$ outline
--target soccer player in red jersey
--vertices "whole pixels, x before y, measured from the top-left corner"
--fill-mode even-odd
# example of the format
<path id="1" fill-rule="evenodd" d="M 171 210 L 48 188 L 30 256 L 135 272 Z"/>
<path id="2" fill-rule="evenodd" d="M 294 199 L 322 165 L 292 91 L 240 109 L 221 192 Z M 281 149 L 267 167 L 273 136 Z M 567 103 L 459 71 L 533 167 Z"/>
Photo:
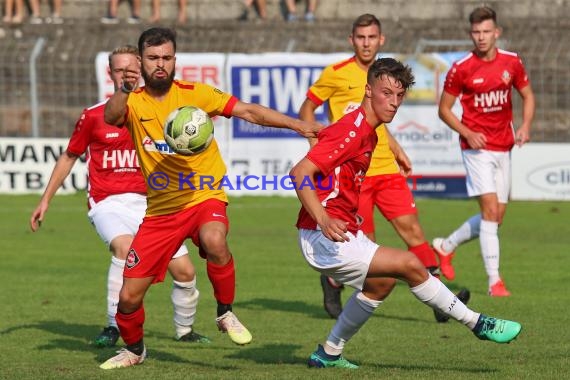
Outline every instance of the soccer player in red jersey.
<path id="1" fill-rule="evenodd" d="M 522 61 L 517 54 L 496 48 L 496 42 L 500 35 L 495 11 L 486 6 L 475 9 L 470 15 L 471 33 L 474 50 L 462 59 L 454 63 L 447 75 L 439 107 L 440 118 L 451 128 L 459 133 L 463 159 L 467 175 L 467 189 L 469 197 L 477 197 L 481 213 L 470 218 L 448 237 L 434 239 L 433 245 L 439 255 L 443 274 L 452 278 L 456 275 L 451 262 L 457 246 L 479 236 L 481 252 L 488 277 L 488 292 L 490 296 L 501 297 L 510 295 L 499 273 L 500 248 L 497 228 L 502 224 L 505 213 L 510 189 L 510 151 L 515 144 L 521 146 L 529 141 L 530 131 L 535 109 L 535 101 L 532 89 Z M 512 94 L 513 86 L 522 97 L 522 125 L 513 132 Z M 452 111 L 452 107 L 459 96 L 463 111 L 461 121 Z"/>
<path id="2" fill-rule="evenodd" d="M 317 143 L 302 160 L 293 167 L 290 173 L 295 184 L 295 189 L 302 205 L 297 222 L 299 245 L 306 261 L 314 269 L 338 282 L 355 288 L 327 339 L 310 357 L 308 363 L 310 367 L 333 367 L 358 368 L 340 355 L 345 344 L 363 325 L 375 310 L 389 294 L 395 285 L 396 278 L 405 281 L 416 298 L 431 307 L 464 324 L 480 339 L 503 343 L 507 343 L 516 338 L 521 330 L 521 325 L 516 322 L 489 317 L 471 310 L 463 303 L 440 281 L 429 273 L 419 259 L 413 253 L 379 245 L 368 238 L 360 229 L 361 217 L 357 214 L 360 184 L 368 168 L 377 140 L 375 129 L 380 125 L 391 121 L 395 115 L 414 79 L 410 68 L 391 58 L 383 58 L 375 61 L 368 71 L 365 93 L 361 106 L 325 129 L 319 135 Z"/>
<path id="3" fill-rule="evenodd" d="M 163 124 L 169 114 L 178 107 L 191 105 L 200 108 L 212 116 L 221 115 L 227 117 L 235 116 L 255 124 L 293 129 L 307 137 L 315 136 L 322 127 L 319 123 L 298 120 L 257 104 L 241 102 L 234 96 L 202 83 L 174 80 L 176 44 L 175 31 L 165 28 L 152 28 L 141 33 L 138 44 L 141 55 L 141 64 L 132 66 L 124 71 L 122 88 L 109 99 L 105 108 L 105 122 L 128 129 L 132 137 L 143 174 L 149 183 L 147 212 L 129 251 L 116 317 L 121 336 L 128 346 L 100 366 L 104 369 L 125 367 L 141 363 L 147 354 L 143 339 L 144 310 L 143 298 L 151 284 L 163 281 L 167 265 L 172 255 L 172 249 L 189 237 L 199 247 L 200 255 L 207 260 L 207 272 L 218 304 L 216 321 L 219 329 L 227 333 L 232 341 L 239 345 L 248 344 L 252 339 L 251 334 L 231 310 L 235 295 L 235 277 L 234 260 L 226 241 L 229 225 L 226 210 L 228 200 L 222 184 L 226 169 L 215 138 L 207 149 L 199 154 L 186 156 L 174 153 L 164 141 Z M 202 175 L 208 177 L 207 187 L 200 183 Z M 141 74 L 145 83 L 145 87 L 137 88 Z"/>
<path id="4" fill-rule="evenodd" d="M 77 123 L 66 150 L 57 161 L 43 195 L 37 207 L 31 215 L 30 224 L 32 231 L 37 231 L 48 210 L 49 203 L 70 172 L 76 161 L 85 152 L 88 164 L 88 217 L 101 238 L 109 248 L 112 254 L 107 283 L 107 307 L 108 325 L 94 340 L 94 344 L 99 347 L 114 346 L 120 335 L 115 318 L 120 291 L 123 281 L 123 271 L 129 248 L 135 234 L 144 216 L 146 208 L 146 185 L 140 169 L 132 141 L 127 131 L 119 129 L 104 122 L 104 113 L 105 101 L 84 110 Z M 208 342 L 207 338 L 196 333 L 192 328 L 199 296 L 196 286 L 195 269 L 189 258 L 187 247 L 181 244 L 167 267 L 175 280 L 171 297 L 174 308 L 174 321 L 177 339 L 184 341 Z M 131 64 L 138 62 L 138 49 L 133 46 L 124 46 L 115 49 L 109 56 L 109 65 L 110 75 L 117 89 L 121 87 L 123 71 Z"/>
<path id="5" fill-rule="evenodd" d="M 383 215 L 391 224 L 411 252 L 415 254 L 435 276 L 438 272 L 438 263 L 435 253 L 426 239 L 419 218 L 413 195 L 405 179 L 412 172 L 412 164 L 405 152 L 391 134 L 383 123 L 376 130 L 378 142 L 373 153 L 371 162 L 362 186 L 358 212 L 363 218 L 361 229 L 371 240 L 375 240 L 374 209 L 375 204 Z M 300 110 L 300 118 L 304 120 L 315 120 L 315 110 L 326 101 L 329 106 L 329 121 L 334 122 L 360 105 L 364 94 L 367 71 L 374 61 L 385 40 L 379 19 L 371 14 L 363 14 L 354 21 L 349 39 L 354 51 L 354 56 L 326 67 L 319 78 L 307 91 L 307 96 Z M 337 318 L 342 310 L 340 294 L 342 287 L 331 279 L 321 275 L 321 284 L 324 295 L 324 308 L 332 318 Z M 457 294 L 465 304 L 469 299 L 470 293 L 466 288 Z M 437 322 L 447 322 L 448 318 L 435 312 Z M 313 146 L 315 141 L 309 141 Z"/>

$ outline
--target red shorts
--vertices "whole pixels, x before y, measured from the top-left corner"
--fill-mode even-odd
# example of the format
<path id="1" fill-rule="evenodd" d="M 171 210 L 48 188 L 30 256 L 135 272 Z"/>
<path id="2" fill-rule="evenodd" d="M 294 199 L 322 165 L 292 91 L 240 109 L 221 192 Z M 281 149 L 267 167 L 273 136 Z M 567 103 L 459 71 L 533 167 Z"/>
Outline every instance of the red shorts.
<path id="1" fill-rule="evenodd" d="M 398 173 L 396 174 L 390 174 L 365 177 L 361 187 L 359 201 L 359 208 L 358 213 L 364 220 L 360 228 L 365 233 L 369 233 L 374 231 L 373 213 L 375 204 L 385 218 L 390 221 L 400 216 L 412 214 L 417 214 L 413 195 L 408 185 L 405 177 Z"/>
<path id="2" fill-rule="evenodd" d="M 153 216 L 145 216 L 131 245 L 127 258 L 123 276 L 131 278 L 144 278 L 154 276 L 153 284 L 163 281 L 171 259 L 186 238 L 191 238 L 196 246 L 200 247 L 199 234 L 200 229 L 203 224 L 214 221 L 224 223 L 229 230 L 229 223 L 226 213 L 227 204 L 217 199 L 209 199 L 201 203 L 172 214 Z M 205 258 L 205 253 L 200 250 L 200 255 Z"/>

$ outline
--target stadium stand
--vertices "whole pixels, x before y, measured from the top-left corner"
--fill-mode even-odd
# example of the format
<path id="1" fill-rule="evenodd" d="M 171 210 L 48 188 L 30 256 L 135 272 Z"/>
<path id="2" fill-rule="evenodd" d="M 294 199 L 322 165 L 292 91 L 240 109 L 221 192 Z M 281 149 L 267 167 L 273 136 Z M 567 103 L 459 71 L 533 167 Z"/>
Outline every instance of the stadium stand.
<path id="1" fill-rule="evenodd" d="M 177 0 L 162 0 L 163 25 L 176 27 L 179 37 L 179 52 L 255 53 L 277 51 L 326 53 L 349 51 L 347 40 L 352 19 L 362 13 L 369 12 L 380 16 L 387 39 L 384 51 L 411 54 L 419 50 L 425 52 L 467 50 L 470 43 L 454 45 L 445 41 L 467 40 L 467 14 L 481 2 L 469 0 L 413 0 L 396 2 L 385 0 L 328 0 L 319 2 L 316 23 L 285 23 L 283 3 L 279 0 L 267 0 L 270 23 L 242 23 L 236 20 L 242 10 L 241 2 L 234 0 L 190 0 L 188 4 L 188 24 L 176 25 Z M 99 0 L 65 0 L 62 13 L 65 22 L 60 25 L 44 23 L 40 25 L 0 25 L 0 107 L 0 136 L 31 136 L 31 86 L 37 86 L 41 125 L 40 137 L 68 137 L 81 110 L 97 101 L 97 84 L 94 73 L 95 54 L 125 43 L 135 43 L 140 32 L 149 26 L 150 6 L 143 5 L 141 24 L 133 25 L 122 22 L 116 25 L 105 25 L 98 22 L 106 10 L 106 2 Z M 570 38 L 570 0 L 551 0 L 540 2 L 525 0 L 501 0 L 487 2 L 497 9 L 504 32 L 503 48 L 518 52 L 525 60 L 537 97 L 537 109 L 533 137 L 534 141 L 570 141 Z M 37 61 L 37 79 L 31 78 L 30 60 L 35 48 L 40 51 Z M 128 7 L 122 3 L 118 17 L 127 18 Z"/>

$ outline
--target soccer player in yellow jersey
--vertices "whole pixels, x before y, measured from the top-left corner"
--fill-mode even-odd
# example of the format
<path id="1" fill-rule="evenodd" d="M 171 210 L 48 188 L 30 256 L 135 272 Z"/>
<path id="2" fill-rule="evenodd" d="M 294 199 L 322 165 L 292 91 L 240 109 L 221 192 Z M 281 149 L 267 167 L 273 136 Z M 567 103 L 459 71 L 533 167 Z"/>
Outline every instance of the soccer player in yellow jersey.
<path id="1" fill-rule="evenodd" d="M 386 219 L 390 222 L 409 248 L 433 274 L 437 273 L 438 267 L 436 256 L 426 239 L 419 221 L 413 196 L 407 184 L 406 178 L 411 172 L 411 162 L 401 147 L 391 135 L 383 123 L 376 130 L 378 142 L 373 153 L 371 162 L 361 189 L 358 214 L 363 218 L 360 228 L 371 240 L 375 240 L 373 217 L 374 203 L 378 207 Z M 354 51 L 354 56 L 343 61 L 327 66 L 318 79 L 308 90 L 307 97 L 302 105 L 299 113 L 302 120 L 315 121 L 315 110 L 327 100 L 329 104 L 329 118 L 332 123 L 359 106 L 364 95 L 368 69 L 374 61 L 385 40 L 379 19 L 371 14 L 363 14 L 354 21 L 349 39 Z M 321 274 L 321 283 L 324 295 L 324 308 L 331 317 L 336 319 L 342 311 L 340 296 L 342 285 Z M 469 295 L 467 290 L 458 293 L 464 303 L 468 301 Z M 444 315 L 436 315 L 436 319 L 441 322 L 445 322 L 449 319 Z M 317 139 L 311 139 L 311 147 Z"/>
<path id="2" fill-rule="evenodd" d="M 226 213 L 227 197 L 221 185 L 226 168 L 215 140 L 204 152 L 191 156 L 175 154 L 166 145 L 163 134 L 163 123 L 170 112 L 182 106 L 192 105 L 201 108 L 211 116 L 220 115 L 227 117 L 235 116 L 256 124 L 293 129 L 306 137 L 315 136 L 321 126 L 314 122 L 307 122 L 292 118 L 260 105 L 242 102 L 232 95 L 205 84 L 174 80 L 176 44 L 175 31 L 165 28 L 152 28 L 141 33 L 138 44 L 141 55 L 141 63 L 124 71 L 122 87 L 106 102 L 105 121 L 110 124 L 127 128 L 131 133 L 142 171 L 148 186 L 148 205 L 146 215 L 132 243 L 127 259 L 116 319 L 120 333 L 127 346 L 100 366 L 104 369 L 122 368 L 142 363 L 147 355 L 143 339 L 144 310 L 143 298 L 151 284 L 163 281 L 170 257 L 187 237 L 199 247 L 200 256 L 207 260 L 207 271 L 218 305 L 216 322 L 220 330 L 227 333 L 232 341 L 241 345 L 249 343 L 252 339 L 251 334 L 232 312 L 235 290 L 235 277 L 234 262 L 226 240 L 229 225 Z M 145 83 L 145 87 L 137 88 L 141 74 Z M 207 183 L 200 182 L 206 177 Z"/>

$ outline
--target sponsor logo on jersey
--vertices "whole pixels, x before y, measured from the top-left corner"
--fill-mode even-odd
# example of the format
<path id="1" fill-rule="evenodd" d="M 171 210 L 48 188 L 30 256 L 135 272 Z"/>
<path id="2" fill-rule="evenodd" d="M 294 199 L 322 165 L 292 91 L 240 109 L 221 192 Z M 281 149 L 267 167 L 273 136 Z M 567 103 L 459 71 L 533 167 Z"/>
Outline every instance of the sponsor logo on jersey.
<path id="1" fill-rule="evenodd" d="M 105 138 L 117 138 L 119 137 L 119 133 L 117 132 L 108 132 L 110 133 L 106 133 Z"/>
<path id="2" fill-rule="evenodd" d="M 175 154 L 175 153 L 166 142 L 165 140 L 153 140 L 149 136 L 145 136 L 142 141 L 143 149 L 148 152 L 158 152 L 164 154 Z"/>
<path id="3" fill-rule="evenodd" d="M 494 91 L 491 91 L 474 95 L 474 108 L 482 108 L 482 112 L 491 112 L 498 111 L 502 110 L 503 106 L 508 104 L 509 100 L 509 90 L 498 90 Z"/>
<path id="4" fill-rule="evenodd" d="M 476 78 L 474 79 L 473 80 L 473 84 L 480 84 L 484 82 L 484 79 L 482 78 Z"/>
<path id="5" fill-rule="evenodd" d="M 140 257 L 139 259 L 138 255 L 135 250 L 131 248 L 128 253 L 126 260 L 126 266 L 128 269 L 132 269 L 134 267 L 140 262 Z"/>
<path id="6" fill-rule="evenodd" d="M 154 118 L 146 118 L 140 117 L 140 122 L 146 122 L 154 120 Z"/>

